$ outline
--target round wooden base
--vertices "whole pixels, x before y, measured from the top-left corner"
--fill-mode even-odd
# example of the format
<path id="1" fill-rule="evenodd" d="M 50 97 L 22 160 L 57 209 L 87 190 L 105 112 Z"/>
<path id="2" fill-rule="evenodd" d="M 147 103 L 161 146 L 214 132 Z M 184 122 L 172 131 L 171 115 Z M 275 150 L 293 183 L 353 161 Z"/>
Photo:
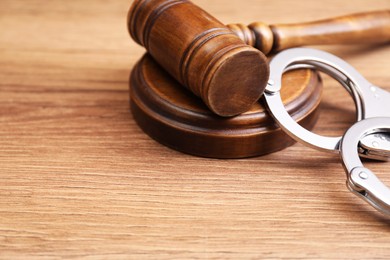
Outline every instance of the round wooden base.
<path id="1" fill-rule="evenodd" d="M 261 101 L 253 106 L 251 110 L 241 115 L 230 118 L 223 118 L 215 115 L 204 105 L 202 101 L 178 83 L 159 66 L 149 55 L 145 55 L 138 63 L 132 71 L 130 82 L 130 100 L 131 108 L 134 118 L 139 125 L 150 137 L 167 146 L 185 153 L 204 157 L 221 158 L 240 158 L 258 156 L 281 150 L 293 144 L 293 140 L 284 133 L 275 124 L 273 120 L 264 107 Z M 318 117 L 318 107 L 321 99 L 322 85 L 319 75 L 311 70 L 303 69 L 286 73 L 283 78 L 282 100 L 291 116 L 309 130 L 314 126 Z"/>

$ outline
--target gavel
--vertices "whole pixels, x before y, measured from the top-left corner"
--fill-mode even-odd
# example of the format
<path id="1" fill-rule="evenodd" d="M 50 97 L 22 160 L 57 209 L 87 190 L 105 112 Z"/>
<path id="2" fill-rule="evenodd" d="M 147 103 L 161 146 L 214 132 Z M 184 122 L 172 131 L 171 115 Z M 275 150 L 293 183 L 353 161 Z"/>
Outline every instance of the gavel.
<path id="1" fill-rule="evenodd" d="M 139 44 L 145 47 L 154 59 L 179 82 L 201 98 L 211 111 L 221 116 L 227 117 L 240 114 L 248 110 L 261 96 L 266 86 L 269 75 L 269 69 L 266 54 L 297 46 L 308 45 L 367 43 L 386 43 L 390 41 L 390 10 L 357 14 L 314 22 L 287 25 L 279 24 L 270 26 L 259 22 L 253 23 L 248 26 L 238 24 L 226 26 L 205 11 L 188 0 L 134 0 L 128 14 L 128 29 L 133 39 Z"/>

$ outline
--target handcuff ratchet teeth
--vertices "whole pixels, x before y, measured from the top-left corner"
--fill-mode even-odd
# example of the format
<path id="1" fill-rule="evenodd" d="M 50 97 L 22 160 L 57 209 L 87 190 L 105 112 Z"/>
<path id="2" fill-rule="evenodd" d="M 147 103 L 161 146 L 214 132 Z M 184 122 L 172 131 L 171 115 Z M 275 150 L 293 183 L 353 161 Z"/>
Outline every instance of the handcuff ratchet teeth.
<path id="1" fill-rule="evenodd" d="M 270 78 L 264 95 L 267 107 L 274 119 L 284 131 L 297 141 L 316 149 L 340 154 L 347 174 L 347 185 L 350 190 L 380 211 L 385 214 L 390 215 L 390 189 L 378 179 L 374 173 L 362 165 L 359 156 L 377 160 L 387 160 L 390 156 L 390 93 L 370 83 L 350 65 L 338 57 L 323 51 L 306 48 L 294 48 L 282 52 L 275 56 L 270 63 Z M 312 68 L 325 73 L 337 80 L 349 93 L 355 102 L 357 118 L 357 122 L 341 137 L 327 137 L 315 134 L 307 130 L 294 121 L 287 112 L 283 104 L 280 93 L 282 86 L 282 75 L 287 71 L 299 68 Z"/>

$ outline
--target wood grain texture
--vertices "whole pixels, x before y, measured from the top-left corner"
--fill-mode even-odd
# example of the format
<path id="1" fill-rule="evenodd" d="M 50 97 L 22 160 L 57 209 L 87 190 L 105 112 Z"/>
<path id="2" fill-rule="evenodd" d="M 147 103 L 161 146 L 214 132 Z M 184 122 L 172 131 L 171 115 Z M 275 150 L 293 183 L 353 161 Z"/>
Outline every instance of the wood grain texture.
<path id="1" fill-rule="evenodd" d="M 259 100 L 266 86 L 269 75 L 269 67 L 265 55 L 258 50 L 246 44 L 236 35 L 223 24 L 211 15 L 190 1 L 184 0 L 134 0 L 128 14 L 128 27 L 130 34 L 135 41 L 145 47 L 153 58 L 178 81 L 203 100 L 210 110 L 221 116 L 230 117 L 246 112 Z"/>
<path id="2" fill-rule="evenodd" d="M 145 55 L 134 67 L 132 71 L 129 84 L 130 96 L 130 106 L 133 118 L 144 132 L 157 141 L 174 149 L 182 152 L 202 157 L 224 159 L 238 159 L 265 155 L 282 150 L 294 144 L 294 140 L 281 130 L 275 123 L 272 117 L 267 111 L 264 105 L 264 100 L 255 103 L 249 111 L 233 118 L 220 117 L 211 112 L 200 99 L 184 88 L 175 80 L 149 55 Z M 283 83 L 284 87 L 281 92 L 281 96 L 288 113 L 301 125 L 308 129 L 313 129 L 318 119 L 319 113 L 319 107 L 322 97 L 322 82 L 318 72 L 307 69 L 289 71 L 283 75 Z"/>
<path id="3" fill-rule="evenodd" d="M 280 24 L 268 25 L 262 22 L 256 22 L 252 23 L 248 26 L 241 24 L 232 24 L 227 26 L 249 45 L 261 50 L 265 54 L 277 52 L 290 48 L 308 45 L 323 45 L 346 44 L 390 43 L 390 10 L 381 10 L 379 11 L 350 14 L 343 16 L 314 21 L 291 24 Z"/>
<path id="4" fill-rule="evenodd" d="M 68 258 L 135 259 L 208 258 L 235 259 L 239 258 L 272 259 L 288 258 L 303 259 L 388 259 L 390 255 L 390 222 L 347 190 L 345 186 L 345 176 L 338 157 L 309 149 L 299 144 L 280 152 L 263 157 L 241 160 L 214 160 L 194 157 L 173 151 L 148 138 L 136 125 L 129 111 L 128 98 L 128 79 L 130 70 L 143 54 L 142 48 L 131 42 L 126 30 L 126 15 L 130 2 L 89 0 L 80 1 L 2 0 L 0 4 L 0 222 L 0 259 L 49 259 Z M 390 8 L 388 0 L 350 2 L 335 0 L 314 1 L 196 0 L 195 3 L 221 19 L 223 23 L 262 21 L 269 23 L 286 23 L 325 18 L 349 13 Z M 322 47 L 351 63 L 372 82 L 389 90 L 390 47 Z M 326 79 L 323 109 L 316 131 L 323 134 L 340 134 L 354 121 L 354 110 L 350 98 L 334 81 Z M 389 163 L 369 163 L 368 166 L 390 185 Z"/>

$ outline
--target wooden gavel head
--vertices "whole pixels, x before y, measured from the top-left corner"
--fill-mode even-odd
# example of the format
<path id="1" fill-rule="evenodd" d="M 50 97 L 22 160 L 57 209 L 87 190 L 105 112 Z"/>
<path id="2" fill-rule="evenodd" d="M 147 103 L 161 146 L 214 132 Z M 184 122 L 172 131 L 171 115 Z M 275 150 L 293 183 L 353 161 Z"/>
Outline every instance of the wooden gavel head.
<path id="1" fill-rule="evenodd" d="M 213 112 L 221 116 L 232 116 L 247 111 L 260 97 L 265 89 L 269 74 L 269 69 L 266 57 L 262 52 L 246 44 L 228 28 L 209 14 L 189 1 L 185 0 L 135 0 L 129 12 L 128 19 L 128 26 L 130 34 L 135 41 L 145 47 L 156 61 L 164 68 L 177 80 L 202 99 Z"/>

